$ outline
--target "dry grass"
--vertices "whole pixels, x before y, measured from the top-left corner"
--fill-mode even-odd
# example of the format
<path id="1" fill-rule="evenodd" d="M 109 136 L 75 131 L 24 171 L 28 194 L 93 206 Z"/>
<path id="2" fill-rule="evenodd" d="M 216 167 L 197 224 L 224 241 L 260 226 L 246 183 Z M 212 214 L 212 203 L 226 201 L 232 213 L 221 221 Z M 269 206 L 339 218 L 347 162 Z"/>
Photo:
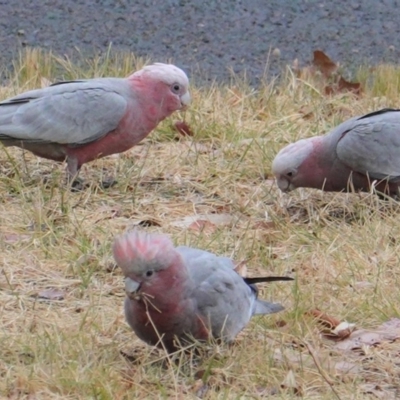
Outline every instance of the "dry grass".
<path id="1" fill-rule="evenodd" d="M 399 342 L 364 349 L 361 353 L 341 353 L 333 349 L 333 343 L 322 339 L 314 321 L 304 316 L 305 311 L 316 308 L 362 327 L 374 327 L 399 313 L 399 291 L 400 218 L 396 203 L 383 204 L 371 195 L 326 194 L 310 190 L 299 190 L 289 195 L 279 193 L 270 176 L 270 164 L 278 149 L 291 141 L 325 132 L 345 118 L 382 107 L 398 107 L 400 68 L 381 66 L 371 72 L 359 71 L 360 80 L 368 85 L 361 99 L 351 95 L 323 96 L 321 83 L 310 75 L 298 80 L 288 69 L 279 81 L 254 91 L 238 80 L 228 87 L 192 88 L 194 104 L 184 115 L 174 115 L 138 146 L 121 156 L 110 157 L 85 166 L 80 176 L 93 185 L 87 190 L 74 194 L 63 188 L 63 166 L 32 156 L 17 149 L 3 149 L 0 153 L 0 240 L 2 255 L 0 286 L 0 395 L 10 399 L 66 399 L 195 398 L 199 396 L 207 399 L 266 398 L 357 399 L 375 398 L 367 392 L 365 384 L 377 385 L 376 394 L 393 399 L 400 380 Z M 110 246 L 114 236 L 133 226 L 151 224 L 143 229 L 169 233 L 175 242 L 199 247 L 240 260 L 248 258 L 249 275 L 294 273 L 296 282 L 262 286 L 262 297 L 284 303 L 288 310 L 269 318 L 255 318 L 233 346 L 205 347 L 200 359 L 181 354 L 172 360 L 139 341 L 125 323 L 122 308 L 124 294 L 121 273 L 113 268 Z M 40 87 L 43 77 L 47 79 L 116 75 L 123 76 L 144 62 L 131 56 L 111 56 L 78 67 L 47 54 L 27 52 L 16 65 L 16 72 L 0 90 L 1 99 L 30 88 Z M 200 232 L 176 226 L 187 215 L 225 213 L 234 217 L 226 224 Z M 196 134 L 194 138 L 177 140 L 171 122 L 184 117 Z M 63 300 L 42 300 L 37 295 L 50 287 L 66 294 Z M 104 175 L 118 176 L 118 185 L 104 192 L 97 185 Z M 354 372 L 343 372 L 338 363 L 345 361 L 356 366 Z"/>

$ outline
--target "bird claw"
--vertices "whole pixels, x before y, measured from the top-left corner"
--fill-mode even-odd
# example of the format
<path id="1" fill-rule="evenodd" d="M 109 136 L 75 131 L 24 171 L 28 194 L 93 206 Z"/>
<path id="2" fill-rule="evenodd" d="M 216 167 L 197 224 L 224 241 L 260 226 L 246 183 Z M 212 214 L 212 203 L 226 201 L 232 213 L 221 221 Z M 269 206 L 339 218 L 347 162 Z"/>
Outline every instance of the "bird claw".
<path id="1" fill-rule="evenodd" d="M 78 178 L 75 178 L 70 184 L 70 188 L 72 192 L 79 192 L 85 190 L 90 187 L 90 184 L 86 183 L 82 180 Z M 113 178 L 109 178 L 102 181 L 99 186 L 103 189 L 108 189 L 112 187 L 118 183 L 118 181 Z"/>
<path id="2" fill-rule="evenodd" d="M 118 183 L 119 182 L 115 179 L 111 177 L 106 179 L 101 182 L 101 188 L 104 189 L 108 189 L 112 187 Z"/>
<path id="3" fill-rule="evenodd" d="M 86 189 L 90 186 L 89 184 L 85 184 L 83 180 L 79 179 L 75 179 L 71 182 L 70 187 L 71 191 L 74 192 L 78 192 L 82 191 Z"/>

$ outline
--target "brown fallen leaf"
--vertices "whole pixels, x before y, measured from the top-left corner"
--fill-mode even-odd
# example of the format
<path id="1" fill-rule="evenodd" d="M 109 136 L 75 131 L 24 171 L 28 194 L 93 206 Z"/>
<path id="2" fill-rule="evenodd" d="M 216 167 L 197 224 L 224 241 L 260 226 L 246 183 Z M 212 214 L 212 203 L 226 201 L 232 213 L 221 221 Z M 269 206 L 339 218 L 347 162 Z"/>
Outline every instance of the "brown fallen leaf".
<path id="1" fill-rule="evenodd" d="M 314 365 L 314 361 L 310 355 L 304 352 L 297 350 L 294 348 L 286 348 L 284 349 L 275 349 L 273 355 L 273 360 L 279 364 L 288 366 L 292 369 L 297 370 L 298 366 L 306 367 L 310 367 Z"/>
<path id="2" fill-rule="evenodd" d="M 362 88 L 360 83 L 356 82 L 351 82 L 347 81 L 341 76 L 340 75 L 338 80 L 332 84 L 325 87 L 324 91 L 326 95 L 332 95 L 338 93 L 342 93 L 351 92 L 358 96 L 362 94 Z"/>
<path id="3" fill-rule="evenodd" d="M 105 215 L 98 218 L 94 221 L 94 225 L 104 220 L 111 219 L 118 217 L 122 215 L 122 209 L 118 207 L 112 208 L 102 207 L 98 209 L 96 209 L 96 215 Z"/>
<path id="4" fill-rule="evenodd" d="M 299 111 L 303 119 L 308 120 L 314 117 L 314 109 L 310 107 L 302 106 Z"/>
<path id="5" fill-rule="evenodd" d="M 187 216 L 179 220 L 171 222 L 172 226 L 180 228 L 189 228 L 193 222 L 202 221 L 207 221 L 216 226 L 226 226 L 231 224 L 233 220 L 233 215 L 226 213 L 222 213 L 220 214 L 214 213 L 212 214 L 198 214 Z M 197 225 L 204 225 L 204 223 L 201 223 Z M 196 227 L 193 228 L 196 229 Z"/>
<path id="6" fill-rule="evenodd" d="M 384 342 L 392 342 L 400 339 L 400 319 L 396 318 L 392 318 L 375 329 L 359 329 L 355 330 L 345 339 L 335 344 L 334 348 L 343 351 L 357 350 L 361 349 L 365 346 L 377 346 Z"/>
<path id="7" fill-rule="evenodd" d="M 188 227 L 189 230 L 200 232 L 211 233 L 215 232 L 217 228 L 217 226 L 211 222 L 207 220 L 204 220 L 200 219 L 191 223 Z"/>
<path id="8" fill-rule="evenodd" d="M 19 242 L 23 240 L 27 240 L 31 238 L 31 235 L 24 234 L 20 234 L 8 232 L 9 233 L 3 233 L 0 237 L 5 243 L 9 244 L 13 244 Z"/>
<path id="9" fill-rule="evenodd" d="M 180 135 L 185 136 L 194 136 L 194 133 L 188 124 L 184 121 L 177 121 L 174 123 L 174 127 Z"/>
<path id="10" fill-rule="evenodd" d="M 338 82 L 338 91 L 340 92 L 344 92 L 349 91 L 359 95 L 363 92 L 362 91 L 361 83 L 357 82 L 352 82 L 346 81 L 341 75 Z"/>
<path id="11" fill-rule="evenodd" d="M 246 277 L 247 275 L 247 267 L 246 262 L 249 260 L 243 260 L 235 265 L 234 271 L 238 273 L 241 277 Z"/>
<path id="12" fill-rule="evenodd" d="M 228 102 L 231 106 L 235 106 L 239 104 L 243 99 L 244 97 L 243 93 L 236 88 L 237 87 L 233 87 L 229 89 L 228 90 L 232 96 L 229 99 L 228 97 Z"/>
<path id="13" fill-rule="evenodd" d="M 299 395 L 301 395 L 301 389 L 297 382 L 294 374 L 292 370 L 289 370 L 286 376 L 282 382 L 281 384 L 281 388 L 284 389 L 288 389 L 292 390 L 294 394 Z"/>
<path id="14" fill-rule="evenodd" d="M 44 88 L 49 86 L 52 85 L 53 82 L 47 78 L 45 77 L 41 77 L 40 82 L 41 80 L 41 88 Z"/>
<path id="15" fill-rule="evenodd" d="M 330 332 L 337 327 L 340 323 L 341 322 L 337 319 L 328 315 L 325 313 L 317 309 L 313 309 L 313 310 L 308 311 L 304 314 L 308 315 L 313 316 L 319 324 L 328 329 L 328 332 Z M 325 333 L 325 330 L 321 331 Z"/>
<path id="16" fill-rule="evenodd" d="M 389 400 L 395 400 L 397 397 L 395 392 L 384 390 L 379 385 L 370 383 L 364 383 L 366 384 L 362 384 L 358 387 L 362 390 L 363 393 L 368 394 L 373 394 L 376 398 L 380 399 Z"/>
<path id="17" fill-rule="evenodd" d="M 275 222 L 271 221 L 267 221 L 263 220 L 265 221 L 257 221 L 253 224 L 252 228 L 254 229 L 258 229 L 269 230 L 274 229 L 276 226 Z"/>
<path id="18" fill-rule="evenodd" d="M 65 296 L 65 293 L 62 291 L 58 289 L 54 288 L 49 288 L 39 292 L 37 297 L 42 299 L 51 300 L 63 300 Z"/>
<path id="19" fill-rule="evenodd" d="M 312 64 L 315 69 L 320 72 L 327 78 L 329 77 L 337 71 L 338 67 L 338 65 L 331 60 L 324 52 L 320 50 L 317 50 L 313 52 L 313 57 Z"/>
<path id="20" fill-rule="evenodd" d="M 358 281 L 351 285 L 354 289 L 360 290 L 365 289 L 372 289 L 374 286 L 375 285 L 370 282 L 364 281 Z"/>
<path id="21" fill-rule="evenodd" d="M 345 361 L 339 361 L 334 364 L 334 369 L 336 373 L 341 374 L 346 374 L 346 375 L 350 373 L 353 374 L 357 374 L 361 371 L 361 366 L 357 364 Z"/>
<path id="22" fill-rule="evenodd" d="M 148 227 L 155 226 L 160 227 L 162 226 L 160 222 L 154 219 L 146 219 L 139 221 L 137 224 L 137 226 L 144 227 Z"/>
<path id="23" fill-rule="evenodd" d="M 310 315 L 314 317 L 321 327 L 320 331 L 325 338 L 336 341 L 343 340 L 349 336 L 355 328 L 355 325 L 347 322 L 342 320 L 342 322 L 335 318 L 328 315 L 317 309 L 309 311 L 305 315 Z"/>
<path id="24" fill-rule="evenodd" d="M 209 386 L 206 384 L 200 379 L 199 379 L 195 381 L 191 389 L 194 394 L 196 397 L 201 399 L 205 397 L 206 394 L 209 389 Z"/>

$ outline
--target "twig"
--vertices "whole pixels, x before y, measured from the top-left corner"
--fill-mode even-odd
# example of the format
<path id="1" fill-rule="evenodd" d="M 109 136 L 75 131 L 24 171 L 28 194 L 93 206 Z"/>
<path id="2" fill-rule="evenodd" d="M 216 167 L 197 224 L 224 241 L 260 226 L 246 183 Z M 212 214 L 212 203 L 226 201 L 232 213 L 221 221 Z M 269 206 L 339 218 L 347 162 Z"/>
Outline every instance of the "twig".
<path id="1" fill-rule="evenodd" d="M 301 342 L 304 344 L 312 358 L 320 374 L 330 387 L 333 393 L 334 393 L 338 400 L 342 400 L 341 399 L 338 393 L 334 387 L 334 383 L 322 368 L 320 365 L 316 355 L 314 351 L 308 343 L 304 341 Z"/>

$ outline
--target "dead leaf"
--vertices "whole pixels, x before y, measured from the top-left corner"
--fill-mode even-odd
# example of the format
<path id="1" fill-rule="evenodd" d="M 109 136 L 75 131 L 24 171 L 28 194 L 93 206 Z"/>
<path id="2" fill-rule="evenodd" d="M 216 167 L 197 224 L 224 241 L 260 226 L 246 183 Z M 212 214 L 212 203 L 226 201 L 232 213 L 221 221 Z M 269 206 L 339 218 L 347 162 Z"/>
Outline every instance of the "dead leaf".
<path id="1" fill-rule="evenodd" d="M 276 226 L 275 222 L 271 221 L 257 221 L 253 224 L 252 228 L 255 229 L 271 230 L 275 228 Z"/>
<path id="2" fill-rule="evenodd" d="M 82 254 L 76 261 L 76 267 L 79 267 L 86 264 L 91 264 L 89 263 L 96 262 L 97 264 L 98 259 L 94 254 Z"/>
<path id="3" fill-rule="evenodd" d="M 355 329 L 355 324 L 349 323 L 347 321 L 343 321 L 334 329 L 329 333 L 325 333 L 323 337 L 333 340 L 343 340 L 350 336 L 350 335 Z"/>
<path id="4" fill-rule="evenodd" d="M 195 215 L 187 216 L 179 220 L 171 222 L 171 226 L 182 228 L 189 228 L 194 222 L 199 221 L 207 221 L 212 224 L 216 226 L 225 226 L 230 224 L 233 220 L 233 215 L 225 213 L 219 214 L 199 214 Z M 204 222 L 201 222 L 200 225 L 204 224 Z"/>
<path id="5" fill-rule="evenodd" d="M 52 85 L 53 82 L 48 79 L 49 78 L 41 77 L 40 82 L 41 80 L 41 88 L 44 88 L 49 86 Z"/>
<path id="6" fill-rule="evenodd" d="M 247 275 L 247 266 L 246 264 L 247 260 L 243 260 L 235 265 L 234 271 L 242 277 L 246 277 Z"/>
<path id="7" fill-rule="evenodd" d="M 228 103 L 232 106 L 235 106 L 239 104 L 243 99 L 244 96 L 242 92 L 235 87 L 233 87 L 227 90 L 233 95 L 228 99 Z"/>
<path id="8" fill-rule="evenodd" d="M 269 139 L 265 138 L 248 138 L 246 139 L 242 139 L 235 143 L 229 144 L 228 143 L 228 147 L 249 146 L 253 144 L 261 146 L 269 143 Z"/>
<path id="9" fill-rule="evenodd" d="M 359 387 L 363 393 L 368 394 L 372 394 L 379 399 L 392 400 L 396 399 L 397 398 L 395 393 L 385 390 L 382 389 L 379 385 L 375 384 L 364 383 L 366 384 L 364 384 L 359 385 Z"/>
<path id="10" fill-rule="evenodd" d="M 302 106 L 299 111 L 303 119 L 308 120 L 314 117 L 314 108 L 303 106 Z"/>
<path id="11" fill-rule="evenodd" d="M 344 92 L 349 91 L 354 93 L 358 95 L 360 95 L 362 91 L 361 83 L 357 82 L 352 82 L 346 81 L 341 75 L 338 82 L 338 91 L 340 92 Z"/>
<path id="12" fill-rule="evenodd" d="M 374 284 L 370 283 L 372 282 L 362 281 L 358 281 L 360 282 L 356 282 L 352 285 L 351 286 L 356 289 L 358 290 L 365 289 L 369 289 L 374 287 Z"/>
<path id="13" fill-rule="evenodd" d="M 359 373 L 361 369 L 359 365 L 345 361 L 340 361 L 336 363 L 335 362 L 334 368 L 337 373 L 344 374 L 348 375 L 346 374 L 352 373 L 350 374 L 355 374 Z"/>
<path id="14" fill-rule="evenodd" d="M 146 219 L 139 221 L 137 224 L 137 226 L 144 227 L 148 227 L 155 226 L 160 227 L 162 226 L 160 222 L 154 219 Z"/>
<path id="15" fill-rule="evenodd" d="M 351 82 L 347 81 L 341 76 L 340 75 L 338 80 L 332 84 L 325 87 L 324 91 L 326 95 L 332 95 L 338 93 L 342 93 L 351 92 L 358 96 L 362 94 L 362 88 L 360 83 L 356 82 Z"/>
<path id="16" fill-rule="evenodd" d="M 108 273 L 111 273 L 117 270 L 118 269 L 118 265 L 114 262 L 111 261 L 107 263 L 105 267 L 105 271 Z"/>
<path id="17" fill-rule="evenodd" d="M 287 365 L 291 368 L 296 369 L 300 366 L 304 367 L 305 366 L 309 367 L 315 364 L 310 356 L 310 355 L 297 350 L 285 348 L 286 349 L 275 349 L 273 356 L 274 361 L 280 364 Z"/>
<path id="18" fill-rule="evenodd" d="M 42 299 L 51 300 L 63 300 L 65 296 L 65 293 L 62 291 L 58 289 L 54 288 L 49 288 L 39 292 L 37 297 Z"/>
<path id="19" fill-rule="evenodd" d="M 315 69 L 320 72 L 327 78 L 337 71 L 338 67 L 338 65 L 331 60 L 324 52 L 320 50 L 316 50 L 315 52 L 314 50 L 312 64 Z"/>
<path id="20" fill-rule="evenodd" d="M 313 309 L 313 310 L 308 311 L 304 314 L 309 315 L 314 317 L 318 323 L 329 330 L 328 332 L 330 332 L 337 327 L 340 323 L 341 322 L 337 319 L 328 315 L 317 309 Z M 325 330 L 321 331 L 325 333 Z"/>
<path id="21" fill-rule="evenodd" d="M 294 394 L 300 395 L 301 392 L 298 384 L 296 381 L 295 376 L 292 370 L 289 370 L 289 371 L 281 384 L 281 388 L 284 389 L 290 389 L 292 390 Z"/>
<path id="22" fill-rule="evenodd" d="M 13 244 L 19 242 L 23 240 L 27 240 L 31 238 L 31 235 L 24 234 L 20 234 L 8 232 L 9 233 L 3 233 L 2 238 L 5 243 L 9 244 Z"/>
<path id="23" fill-rule="evenodd" d="M 202 220 L 200 219 L 193 222 L 189 225 L 188 229 L 193 231 L 209 233 L 209 234 L 215 232 L 217 228 L 217 226 L 211 222 L 207 220 Z"/>
<path id="24" fill-rule="evenodd" d="M 357 350 L 361 349 L 365 346 L 377 346 L 384 342 L 392 342 L 396 340 L 400 339 L 400 319 L 396 318 L 393 318 L 388 321 L 384 323 L 374 330 L 358 329 L 353 331 L 346 339 L 339 342 L 333 346 L 337 349 L 343 351 Z"/>
<path id="25" fill-rule="evenodd" d="M 208 385 L 203 382 L 202 379 L 199 379 L 195 381 L 192 387 L 192 391 L 195 395 L 196 397 L 200 398 L 200 399 L 204 397 L 209 389 Z"/>
<path id="26" fill-rule="evenodd" d="M 313 316 L 321 327 L 320 330 L 324 337 L 331 340 L 343 340 L 349 336 L 355 328 L 355 324 L 352 324 L 345 321 L 341 322 L 337 319 L 328 315 L 317 309 L 309 311 L 305 314 Z"/>
<path id="27" fill-rule="evenodd" d="M 95 220 L 94 224 L 96 224 L 101 221 L 118 217 L 122 215 L 122 209 L 118 207 L 108 208 L 110 207 L 102 207 L 98 208 L 100 209 L 96 209 L 96 215 L 105 215 Z"/>
<path id="28" fill-rule="evenodd" d="M 334 85 L 329 85 L 325 87 L 324 90 L 325 95 L 329 96 L 335 94 L 337 90 Z"/>
<path id="29" fill-rule="evenodd" d="M 185 136 L 194 136 L 194 133 L 188 124 L 184 121 L 177 121 L 174 123 L 174 127 L 180 135 Z"/>

